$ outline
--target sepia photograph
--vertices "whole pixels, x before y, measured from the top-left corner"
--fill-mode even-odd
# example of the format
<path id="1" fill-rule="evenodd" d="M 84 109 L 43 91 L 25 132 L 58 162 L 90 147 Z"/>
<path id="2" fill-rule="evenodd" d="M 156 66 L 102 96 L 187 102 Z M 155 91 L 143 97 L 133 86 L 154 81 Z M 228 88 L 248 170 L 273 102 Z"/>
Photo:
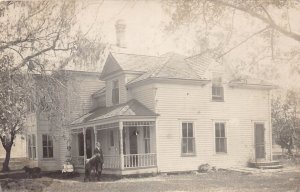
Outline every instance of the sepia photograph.
<path id="1" fill-rule="evenodd" d="M 300 0 L 0 0 L 0 192 L 169 192 L 300 192 Z"/>

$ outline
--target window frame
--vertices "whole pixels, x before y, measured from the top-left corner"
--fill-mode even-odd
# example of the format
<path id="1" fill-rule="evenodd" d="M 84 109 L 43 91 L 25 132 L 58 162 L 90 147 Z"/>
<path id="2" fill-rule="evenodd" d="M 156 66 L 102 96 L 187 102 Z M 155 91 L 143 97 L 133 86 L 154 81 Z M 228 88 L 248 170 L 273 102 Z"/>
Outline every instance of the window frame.
<path id="1" fill-rule="evenodd" d="M 116 79 L 112 81 L 112 90 L 111 88 L 112 95 L 111 100 L 112 98 L 112 104 L 115 105 L 120 104 L 120 84 L 119 79 Z M 114 92 L 118 92 L 117 94 Z"/>
<path id="2" fill-rule="evenodd" d="M 27 134 L 28 146 L 28 154 L 27 152 L 28 158 L 33 160 L 37 159 L 37 139 L 35 134 L 29 134 L 28 136 Z"/>
<path id="3" fill-rule="evenodd" d="M 213 121 L 213 126 L 214 142 L 214 153 L 217 154 L 224 154 L 224 155 L 228 154 L 228 131 L 227 127 L 228 123 L 225 121 L 219 120 L 215 120 L 217 121 Z M 217 147 L 216 140 L 217 142 L 216 131 L 216 125 L 217 123 L 222 124 L 220 123 L 224 124 L 224 131 L 225 137 L 218 137 L 218 139 L 225 139 L 225 142 L 226 146 L 224 146 L 225 150 L 227 151 L 223 152 L 225 151 L 217 151 Z"/>
<path id="4" fill-rule="evenodd" d="M 212 78 L 211 82 L 212 80 L 211 93 L 211 97 L 212 101 L 217 102 L 224 102 L 224 93 L 223 78 L 221 74 L 218 74 L 214 73 L 213 75 L 212 73 Z M 219 92 L 219 94 L 214 94 L 214 92 Z"/>
<path id="5" fill-rule="evenodd" d="M 42 154 L 43 159 L 53 159 L 54 157 L 54 148 L 53 137 L 51 135 L 47 134 L 42 134 L 42 146 L 43 154 L 42 152 L 43 156 Z M 44 149 L 48 150 L 47 151 L 47 155 L 45 158 L 44 153 Z M 52 151 L 52 157 L 50 157 L 49 152 L 51 147 Z M 44 144 L 44 136 L 46 136 L 46 147 Z M 51 144 L 53 145 L 49 145 L 49 140 L 51 140 Z"/>
<path id="6" fill-rule="evenodd" d="M 190 121 L 186 120 L 188 121 L 181 121 L 180 124 L 180 130 L 181 142 L 180 146 L 181 156 L 183 157 L 192 156 L 196 156 L 196 144 L 195 129 L 195 125 L 194 121 Z M 188 152 L 188 141 L 190 139 L 192 140 L 193 152 Z M 183 137 L 183 124 L 187 124 L 187 137 Z M 189 127 L 188 124 L 192 124 L 193 137 L 189 137 L 188 135 L 189 131 L 188 132 Z M 183 139 L 187 139 L 187 146 L 186 151 L 187 151 L 185 154 L 183 151 Z"/>

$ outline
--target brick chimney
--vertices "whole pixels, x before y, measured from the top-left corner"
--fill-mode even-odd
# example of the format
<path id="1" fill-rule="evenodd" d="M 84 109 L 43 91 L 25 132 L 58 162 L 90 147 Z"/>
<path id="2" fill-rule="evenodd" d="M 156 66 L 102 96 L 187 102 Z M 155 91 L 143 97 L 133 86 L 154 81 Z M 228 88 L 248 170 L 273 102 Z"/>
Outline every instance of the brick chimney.
<path id="1" fill-rule="evenodd" d="M 120 19 L 121 20 L 117 20 L 115 25 L 116 31 L 116 45 L 119 47 L 124 48 L 126 47 L 125 36 L 126 30 L 126 26 L 125 21 Z"/>

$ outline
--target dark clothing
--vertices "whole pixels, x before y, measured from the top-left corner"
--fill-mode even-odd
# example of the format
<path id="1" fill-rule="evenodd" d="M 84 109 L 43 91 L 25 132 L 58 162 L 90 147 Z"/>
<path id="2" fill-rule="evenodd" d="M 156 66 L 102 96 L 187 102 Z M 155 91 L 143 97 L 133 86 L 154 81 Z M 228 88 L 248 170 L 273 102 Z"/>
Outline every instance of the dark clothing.
<path id="1" fill-rule="evenodd" d="M 100 149 L 96 147 L 94 150 L 94 155 L 100 154 L 100 162 L 103 163 L 104 162 L 103 153 L 101 147 Z"/>

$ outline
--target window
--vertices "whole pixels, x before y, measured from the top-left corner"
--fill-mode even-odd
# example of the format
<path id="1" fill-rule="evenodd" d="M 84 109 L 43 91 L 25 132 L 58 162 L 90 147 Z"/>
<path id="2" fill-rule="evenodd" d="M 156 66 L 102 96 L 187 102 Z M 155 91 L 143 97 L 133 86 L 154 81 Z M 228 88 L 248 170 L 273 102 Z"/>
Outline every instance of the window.
<path id="1" fill-rule="evenodd" d="M 218 75 L 214 74 L 212 80 L 212 100 L 215 101 L 224 101 L 224 89 L 222 85 L 222 78 Z"/>
<path id="2" fill-rule="evenodd" d="M 113 130 L 110 130 L 110 146 L 113 147 L 114 145 L 114 134 Z"/>
<path id="3" fill-rule="evenodd" d="M 47 135 L 42 135 L 42 139 L 43 151 L 43 158 L 53 158 L 53 141 L 51 136 Z"/>
<path id="4" fill-rule="evenodd" d="M 183 155 L 194 155 L 195 153 L 195 141 L 194 134 L 193 123 L 189 122 L 183 122 L 182 125 L 182 150 L 181 150 Z"/>
<path id="5" fill-rule="evenodd" d="M 216 122 L 215 125 L 215 147 L 216 153 L 227 153 L 227 141 L 226 134 L 225 123 L 223 122 Z"/>
<path id="6" fill-rule="evenodd" d="M 31 159 L 36 159 L 36 138 L 34 134 L 30 135 L 28 135 L 28 157 Z"/>
<path id="7" fill-rule="evenodd" d="M 144 137 L 144 141 L 145 147 L 144 145 L 145 149 L 145 153 L 150 153 L 150 127 L 148 126 L 144 126 L 143 129 Z"/>
<path id="8" fill-rule="evenodd" d="M 112 89 L 112 102 L 115 106 L 115 104 L 119 104 L 119 82 L 120 81 L 116 80 L 114 82 L 113 80 Z"/>

